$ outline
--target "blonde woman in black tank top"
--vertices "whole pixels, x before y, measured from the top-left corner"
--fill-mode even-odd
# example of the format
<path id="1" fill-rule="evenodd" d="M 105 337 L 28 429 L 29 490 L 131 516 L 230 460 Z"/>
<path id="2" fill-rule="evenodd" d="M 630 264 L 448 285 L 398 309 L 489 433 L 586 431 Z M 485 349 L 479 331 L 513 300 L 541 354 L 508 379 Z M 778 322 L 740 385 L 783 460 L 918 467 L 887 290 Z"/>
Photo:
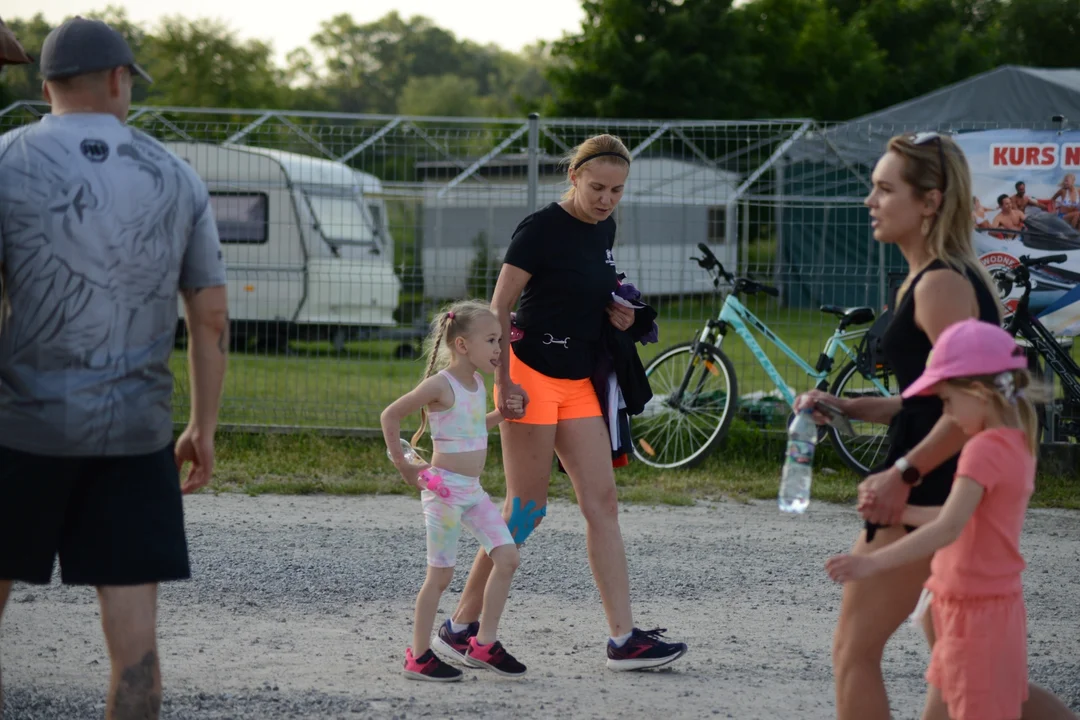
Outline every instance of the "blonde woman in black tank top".
<path id="1" fill-rule="evenodd" d="M 970 170 L 960 149 L 949 137 L 927 133 L 894 137 L 873 172 L 871 193 L 864 202 L 870 211 L 874 239 L 898 246 L 908 265 L 908 275 L 897 296 L 894 317 L 885 335 L 885 350 L 902 389 L 921 373 L 934 342 L 943 330 L 960 320 L 975 317 L 991 322 L 1000 322 L 1000 308 L 989 276 L 978 261 L 972 244 L 973 222 Z M 797 409 L 826 399 L 857 420 L 890 424 L 890 451 L 886 464 L 860 483 L 858 509 L 867 524 L 856 539 L 852 553 L 865 554 L 896 541 L 908 531 L 904 526 L 906 505 L 942 505 L 948 494 L 957 455 L 967 438 L 933 403 L 902 401 L 900 397 L 841 399 L 813 390 L 797 399 Z M 929 559 L 866 580 L 846 583 L 832 648 L 838 720 L 890 720 L 890 710 L 880 663 L 887 641 L 914 609 L 929 574 Z M 1052 695 L 1032 686 L 1024 717 L 1074 717 Z M 928 613 L 923 622 L 931 646 L 935 637 Z M 827 419 L 815 413 L 815 420 L 822 424 Z"/>

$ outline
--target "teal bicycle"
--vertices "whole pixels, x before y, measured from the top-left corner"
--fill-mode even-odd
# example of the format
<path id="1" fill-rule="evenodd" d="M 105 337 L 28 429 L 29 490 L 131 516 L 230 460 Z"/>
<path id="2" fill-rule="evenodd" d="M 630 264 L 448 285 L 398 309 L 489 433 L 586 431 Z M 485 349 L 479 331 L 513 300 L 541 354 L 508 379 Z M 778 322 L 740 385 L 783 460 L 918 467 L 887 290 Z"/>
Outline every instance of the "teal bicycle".
<path id="1" fill-rule="evenodd" d="M 630 418 L 635 457 L 649 466 L 666 469 L 694 467 L 704 461 L 724 439 L 740 405 L 734 365 L 720 347 L 730 329 L 743 339 L 791 411 L 796 395 L 750 331 L 754 328 L 804 372 L 817 389 L 830 391 L 835 397 L 890 396 L 896 393 L 895 378 L 869 348 L 868 328 L 849 329 L 875 322 L 876 315 L 872 307 L 821 306 L 822 313 L 838 316 L 838 324 L 812 367 L 739 301 L 739 295 L 779 295 L 778 289 L 748 278 L 736 278 L 727 271 L 703 242 L 698 246 L 704 257 L 691 259 L 713 276 L 713 284 L 718 290 L 723 279 L 734 285 L 716 319 L 708 319 L 695 340 L 665 349 L 650 362 L 646 370 L 654 395 L 641 414 Z M 851 420 L 852 435 L 845 435 L 831 425 L 821 428 L 822 437 L 828 435 L 844 463 L 864 476 L 887 452 L 887 439 L 882 426 Z M 829 386 L 837 357 L 841 354 L 848 359 Z"/>

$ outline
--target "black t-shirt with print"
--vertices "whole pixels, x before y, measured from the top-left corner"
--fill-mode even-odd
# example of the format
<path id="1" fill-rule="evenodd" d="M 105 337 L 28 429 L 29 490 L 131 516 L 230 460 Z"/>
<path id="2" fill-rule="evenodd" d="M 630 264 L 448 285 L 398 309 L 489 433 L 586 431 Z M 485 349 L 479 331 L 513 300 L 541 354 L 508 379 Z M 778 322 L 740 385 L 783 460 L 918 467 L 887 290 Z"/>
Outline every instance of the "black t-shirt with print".
<path id="1" fill-rule="evenodd" d="M 609 322 L 605 310 L 618 283 L 612 251 L 616 228 L 613 217 L 596 224 L 578 220 L 556 203 L 552 203 L 523 219 L 516 229 L 503 261 L 532 274 L 520 298 L 515 324 L 524 332 L 524 337 L 513 344 L 514 352 L 525 364 L 549 377 L 564 379 L 584 379 L 592 373 L 604 323 Z"/>

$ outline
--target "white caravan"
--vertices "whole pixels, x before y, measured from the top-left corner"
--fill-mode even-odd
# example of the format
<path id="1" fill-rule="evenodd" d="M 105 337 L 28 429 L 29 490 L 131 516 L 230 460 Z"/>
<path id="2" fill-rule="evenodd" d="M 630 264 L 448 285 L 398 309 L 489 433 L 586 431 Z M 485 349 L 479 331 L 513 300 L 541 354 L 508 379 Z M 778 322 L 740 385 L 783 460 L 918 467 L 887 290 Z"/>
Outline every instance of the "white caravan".
<path id="1" fill-rule="evenodd" d="M 289 152 L 237 145 L 170 141 L 166 146 L 189 163 L 207 183 L 219 230 L 228 279 L 228 296 L 234 343 L 242 346 L 251 338 L 264 348 L 278 348 L 286 338 L 330 338 L 336 343 L 396 324 L 392 314 L 397 307 L 401 283 L 393 271 L 393 242 L 389 233 L 384 199 L 375 195 L 383 189 L 378 179 L 337 162 Z"/>

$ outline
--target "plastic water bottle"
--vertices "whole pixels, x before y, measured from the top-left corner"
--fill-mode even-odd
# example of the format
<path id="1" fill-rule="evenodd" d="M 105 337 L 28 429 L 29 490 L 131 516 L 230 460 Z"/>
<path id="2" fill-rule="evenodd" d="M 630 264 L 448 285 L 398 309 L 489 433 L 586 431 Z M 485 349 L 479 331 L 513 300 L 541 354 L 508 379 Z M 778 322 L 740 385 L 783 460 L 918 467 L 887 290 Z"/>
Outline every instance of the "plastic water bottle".
<path id="1" fill-rule="evenodd" d="M 408 441 L 404 439 L 399 440 L 402 452 L 407 462 L 412 465 L 419 465 L 424 464 L 424 460 L 417 454 L 415 450 Z M 387 455 L 390 460 L 393 461 L 393 457 L 389 448 L 387 448 Z"/>
<path id="2" fill-rule="evenodd" d="M 804 409 L 797 414 L 789 428 L 789 434 L 778 499 L 779 509 L 784 512 L 795 513 L 802 513 L 808 508 L 812 478 L 812 466 L 818 434 L 817 427 L 812 418 L 812 410 Z"/>
<path id="3" fill-rule="evenodd" d="M 435 493 L 444 498 L 449 497 L 451 491 L 444 485 L 441 477 L 430 469 L 426 469 L 420 473 L 420 477 L 426 481 L 427 489 Z M 424 464 L 424 460 L 419 456 L 409 442 L 404 439 L 400 439 L 401 447 L 402 451 L 407 462 L 413 465 L 420 465 Z M 387 452 L 388 458 L 393 462 L 393 457 L 388 447 Z"/>

